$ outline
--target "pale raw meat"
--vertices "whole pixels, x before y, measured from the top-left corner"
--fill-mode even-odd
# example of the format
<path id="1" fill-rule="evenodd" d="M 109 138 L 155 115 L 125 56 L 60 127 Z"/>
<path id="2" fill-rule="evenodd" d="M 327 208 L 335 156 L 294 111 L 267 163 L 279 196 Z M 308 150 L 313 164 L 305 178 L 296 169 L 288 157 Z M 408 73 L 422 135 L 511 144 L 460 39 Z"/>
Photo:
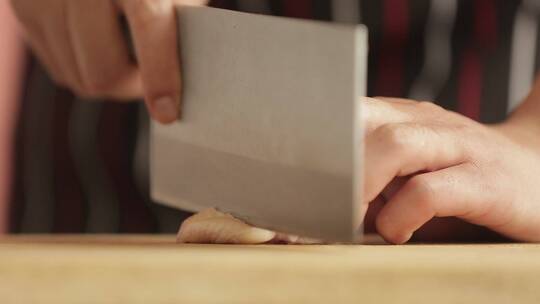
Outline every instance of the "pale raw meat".
<path id="1" fill-rule="evenodd" d="M 178 243 L 205 243 L 228 244 L 252 244 L 275 243 L 302 244 L 307 244 L 320 243 L 319 241 L 281 233 L 278 233 L 264 229 L 254 227 L 228 214 L 219 211 L 213 208 L 209 208 L 198 213 L 185 220 L 181 226 L 177 236 Z"/>

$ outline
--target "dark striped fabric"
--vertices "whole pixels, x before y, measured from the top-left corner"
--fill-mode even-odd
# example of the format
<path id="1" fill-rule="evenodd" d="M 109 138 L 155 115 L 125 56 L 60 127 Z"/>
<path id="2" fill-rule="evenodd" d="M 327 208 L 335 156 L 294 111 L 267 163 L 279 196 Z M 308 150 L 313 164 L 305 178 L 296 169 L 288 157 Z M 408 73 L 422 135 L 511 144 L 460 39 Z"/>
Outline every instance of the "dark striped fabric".
<path id="1" fill-rule="evenodd" d="M 346 23 L 363 23 L 369 27 L 369 35 L 368 94 L 372 96 L 394 96 L 433 101 L 445 107 L 486 123 L 502 121 L 526 94 L 540 65 L 539 26 L 540 0 L 379 0 L 375 1 L 337 0 L 221 0 L 211 2 L 213 6 L 255 13 Z M 188 214 L 152 203 L 148 195 L 148 117 L 141 104 L 82 100 L 52 84 L 37 62 L 31 60 L 27 75 L 27 86 L 16 136 L 15 180 L 10 211 L 10 231 L 15 232 L 118 232 L 122 233 L 145 232 L 174 232 Z"/>

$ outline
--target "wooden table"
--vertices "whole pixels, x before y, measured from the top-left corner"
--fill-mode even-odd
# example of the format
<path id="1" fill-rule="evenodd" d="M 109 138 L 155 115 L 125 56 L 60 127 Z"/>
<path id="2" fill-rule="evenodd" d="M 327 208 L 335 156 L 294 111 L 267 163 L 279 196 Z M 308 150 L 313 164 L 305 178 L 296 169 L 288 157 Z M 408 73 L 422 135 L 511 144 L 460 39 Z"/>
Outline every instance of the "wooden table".
<path id="1" fill-rule="evenodd" d="M 528 244 L 466 245 L 408 245 L 400 246 L 378 245 L 315 245 L 297 246 L 275 245 L 252 246 L 202 245 L 174 245 L 174 236 L 74 236 L 14 236 L 0 238 L 0 303 L 234 303 L 532 303 L 540 303 L 540 245 Z"/>

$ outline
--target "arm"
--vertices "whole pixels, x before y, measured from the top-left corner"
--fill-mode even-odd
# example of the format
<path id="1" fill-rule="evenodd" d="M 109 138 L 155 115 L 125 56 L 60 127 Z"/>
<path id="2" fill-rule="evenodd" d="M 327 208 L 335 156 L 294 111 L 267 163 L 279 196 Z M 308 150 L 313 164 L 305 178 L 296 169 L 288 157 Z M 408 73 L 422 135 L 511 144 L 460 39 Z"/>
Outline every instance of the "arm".
<path id="1" fill-rule="evenodd" d="M 497 128 L 515 141 L 523 145 L 534 149 L 540 153 L 540 77 L 538 77 L 535 82 L 531 92 L 521 105 L 515 110 L 506 122 L 496 127 Z"/>

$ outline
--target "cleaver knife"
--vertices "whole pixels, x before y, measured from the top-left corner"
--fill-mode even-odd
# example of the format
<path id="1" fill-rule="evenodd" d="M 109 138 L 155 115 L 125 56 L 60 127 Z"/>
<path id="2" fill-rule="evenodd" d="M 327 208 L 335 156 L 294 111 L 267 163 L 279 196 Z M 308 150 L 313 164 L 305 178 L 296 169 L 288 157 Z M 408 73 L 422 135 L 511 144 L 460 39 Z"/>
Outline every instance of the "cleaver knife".
<path id="1" fill-rule="evenodd" d="M 367 51 L 367 30 L 362 26 L 338 24 L 265 16 L 204 7 L 181 7 L 177 10 L 180 41 L 179 53 L 182 70 L 182 119 L 170 125 L 151 124 L 150 169 L 151 196 L 156 202 L 194 212 L 210 207 L 229 213 L 253 225 L 285 233 L 339 242 L 359 242 L 361 222 L 362 128 L 360 118 L 360 97 L 365 95 Z"/>

